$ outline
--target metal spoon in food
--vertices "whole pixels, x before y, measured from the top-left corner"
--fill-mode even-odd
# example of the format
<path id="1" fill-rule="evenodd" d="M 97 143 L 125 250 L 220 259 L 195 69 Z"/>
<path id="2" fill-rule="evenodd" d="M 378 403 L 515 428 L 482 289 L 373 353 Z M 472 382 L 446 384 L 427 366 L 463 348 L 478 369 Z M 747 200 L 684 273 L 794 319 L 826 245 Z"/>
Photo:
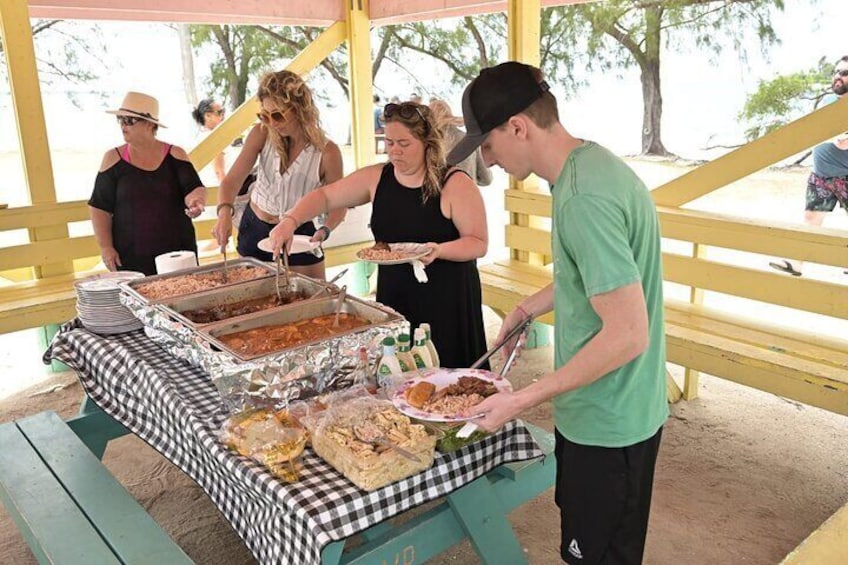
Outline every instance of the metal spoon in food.
<path id="1" fill-rule="evenodd" d="M 312 295 L 307 298 L 311 299 L 315 298 L 324 292 L 330 292 L 330 286 L 332 285 L 344 276 L 347 272 L 349 268 L 345 268 L 338 273 L 328 281 L 326 282 L 326 286 L 321 288 Z"/>
<path id="2" fill-rule="evenodd" d="M 345 301 L 347 289 L 346 290 L 346 285 L 342 286 L 339 294 L 337 297 L 337 303 L 336 307 L 335 316 L 332 326 L 334 328 L 339 328 L 339 317 L 343 306 Z"/>
<path id="3" fill-rule="evenodd" d="M 393 450 L 402 456 L 417 463 L 421 463 L 421 461 L 417 456 L 406 450 L 396 445 L 386 438 L 382 431 L 375 425 L 369 422 L 366 422 L 361 425 L 353 425 L 353 432 L 357 439 L 365 443 L 382 446 Z"/>

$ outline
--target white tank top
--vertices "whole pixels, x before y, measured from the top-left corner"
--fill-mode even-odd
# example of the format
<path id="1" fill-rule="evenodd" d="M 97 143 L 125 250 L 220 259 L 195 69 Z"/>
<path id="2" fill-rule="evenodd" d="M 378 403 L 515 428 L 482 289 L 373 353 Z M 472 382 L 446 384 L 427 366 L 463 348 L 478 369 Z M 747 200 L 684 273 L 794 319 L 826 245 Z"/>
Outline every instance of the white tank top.
<path id="1" fill-rule="evenodd" d="M 262 210 L 269 214 L 277 216 L 289 209 L 302 197 L 321 185 L 320 168 L 322 153 L 311 144 L 306 146 L 289 166 L 284 173 L 280 173 L 280 156 L 268 139 L 260 154 L 256 180 L 250 192 L 252 201 Z"/>

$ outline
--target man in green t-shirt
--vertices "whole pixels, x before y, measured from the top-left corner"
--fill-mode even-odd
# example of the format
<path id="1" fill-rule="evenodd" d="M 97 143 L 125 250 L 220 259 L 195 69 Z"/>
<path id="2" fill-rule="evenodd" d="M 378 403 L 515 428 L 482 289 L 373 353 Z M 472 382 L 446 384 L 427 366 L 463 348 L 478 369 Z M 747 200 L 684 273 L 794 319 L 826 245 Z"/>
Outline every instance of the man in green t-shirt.
<path id="1" fill-rule="evenodd" d="M 525 300 L 506 316 L 497 342 L 519 323 L 553 310 L 555 317 L 555 370 L 522 390 L 491 396 L 471 411 L 483 415 L 476 423 L 492 432 L 527 409 L 551 399 L 554 406 L 557 467 L 556 501 L 561 511 L 561 556 L 567 563 L 641 563 L 649 514 L 654 470 L 663 425 L 667 417 L 660 233 L 655 207 L 646 186 L 623 161 L 598 144 L 572 137 L 559 122 L 557 103 L 539 69 L 513 61 L 482 70 L 464 91 L 463 110 L 467 135 L 448 156 L 448 163 L 457 163 L 479 146 L 487 165 L 498 165 L 520 180 L 533 173 L 550 183 L 553 199 L 552 251 L 554 260 L 553 283 Z M 505 346 L 506 353 L 521 345 L 517 340 Z"/>

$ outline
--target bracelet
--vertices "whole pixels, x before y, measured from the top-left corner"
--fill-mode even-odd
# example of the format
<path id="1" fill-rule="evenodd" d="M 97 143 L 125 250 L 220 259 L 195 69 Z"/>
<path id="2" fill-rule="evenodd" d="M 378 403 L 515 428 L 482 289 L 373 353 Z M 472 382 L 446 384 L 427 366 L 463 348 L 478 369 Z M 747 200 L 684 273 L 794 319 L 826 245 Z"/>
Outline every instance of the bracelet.
<path id="1" fill-rule="evenodd" d="M 522 313 L 524 314 L 525 318 L 532 320 L 533 316 L 529 313 L 519 304 L 515 306 L 517 311 L 518 310 Z"/>
<path id="2" fill-rule="evenodd" d="M 288 219 L 292 220 L 295 224 L 295 228 L 299 227 L 302 224 L 291 214 L 287 213 L 283 213 L 280 217 L 279 223 L 280 221 L 280 224 L 283 220 Z"/>
<path id="3" fill-rule="evenodd" d="M 321 225 L 316 231 L 316 233 L 319 231 L 324 231 L 324 236 L 323 241 L 327 241 L 329 238 L 331 233 L 331 229 L 325 225 Z"/>
<path id="4" fill-rule="evenodd" d="M 232 215 L 233 217 L 235 212 L 233 204 L 229 203 L 219 203 L 216 207 L 216 216 L 217 216 L 221 209 L 225 207 L 229 208 L 231 213 L 231 217 Z"/>

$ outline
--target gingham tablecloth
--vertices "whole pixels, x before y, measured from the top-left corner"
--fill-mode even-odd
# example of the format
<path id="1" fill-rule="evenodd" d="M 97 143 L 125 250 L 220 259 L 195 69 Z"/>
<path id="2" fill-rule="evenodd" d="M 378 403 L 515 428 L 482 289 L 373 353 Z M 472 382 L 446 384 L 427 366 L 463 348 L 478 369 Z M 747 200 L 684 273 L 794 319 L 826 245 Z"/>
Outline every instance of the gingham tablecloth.
<path id="1" fill-rule="evenodd" d="M 95 335 L 72 322 L 63 327 L 44 356 L 46 361 L 56 358 L 75 369 L 87 394 L 98 406 L 173 462 L 201 486 L 261 563 L 320 563 L 321 548 L 332 541 L 341 540 L 411 508 L 445 495 L 502 464 L 542 456 L 542 452 L 522 423 L 511 423 L 498 433 L 451 454 L 437 454 L 432 468 L 369 493 L 358 489 L 308 448 L 304 453 L 302 478 L 295 484 L 286 484 L 273 477 L 261 466 L 228 450 L 217 438 L 217 432 L 227 414 L 219 394 L 206 373 L 169 355 L 140 331 L 111 336 Z"/>

